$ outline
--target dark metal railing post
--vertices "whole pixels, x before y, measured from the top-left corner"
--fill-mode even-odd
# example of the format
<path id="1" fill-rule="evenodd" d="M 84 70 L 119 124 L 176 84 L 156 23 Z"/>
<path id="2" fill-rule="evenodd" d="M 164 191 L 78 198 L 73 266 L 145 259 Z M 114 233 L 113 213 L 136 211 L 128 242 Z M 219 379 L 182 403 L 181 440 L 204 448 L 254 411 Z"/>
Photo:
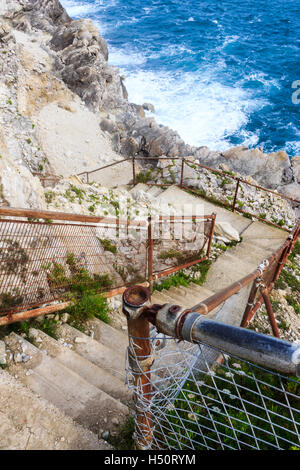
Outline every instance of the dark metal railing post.
<path id="1" fill-rule="evenodd" d="M 183 187 L 184 173 L 184 168 L 185 160 L 183 157 L 181 167 L 181 176 L 180 185 L 181 189 Z"/>
<path id="2" fill-rule="evenodd" d="M 257 279 L 253 282 L 253 283 L 249 296 L 245 311 L 244 312 L 241 324 L 241 327 L 246 328 L 251 318 L 251 313 L 253 309 L 254 305 L 254 302 L 258 292 L 259 287 L 259 283 Z"/>
<path id="3" fill-rule="evenodd" d="M 210 236 L 207 249 L 207 254 L 206 252 L 207 259 L 210 255 L 211 249 L 213 238 L 214 231 L 216 219 L 216 213 L 214 213 L 212 214 L 211 223 L 211 227 Z"/>
<path id="4" fill-rule="evenodd" d="M 232 210 L 234 213 L 235 209 L 237 200 L 238 190 L 239 192 L 240 181 L 241 181 L 239 177 L 237 180 L 237 183 L 235 191 L 234 199 L 232 207 Z"/>
<path id="5" fill-rule="evenodd" d="M 132 159 L 132 163 L 133 179 L 133 184 L 135 187 L 136 183 L 136 174 L 135 161 L 135 157 L 133 157 Z"/>
<path id="6" fill-rule="evenodd" d="M 153 437 L 153 420 L 150 406 L 152 394 L 151 377 L 151 367 L 154 361 L 151 344 L 150 333 L 150 324 L 147 318 L 143 316 L 143 309 L 150 304 L 150 293 L 147 289 L 140 286 L 134 286 L 127 289 L 123 295 L 123 312 L 127 318 L 129 342 L 128 354 L 129 368 L 132 375 L 134 388 L 133 393 L 133 398 L 135 410 L 135 450 L 146 450 L 150 448 Z"/>
<path id="7" fill-rule="evenodd" d="M 280 338 L 280 334 L 279 331 L 274 314 L 271 302 L 268 294 L 268 290 L 262 290 L 262 295 L 266 308 L 269 319 L 271 326 L 273 334 L 275 337 Z"/>
<path id="8" fill-rule="evenodd" d="M 153 234 L 152 219 L 150 215 L 148 218 L 148 248 L 147 246 L 148 254 L 148 273 L 149 289 L 152 294 L 153 288 L 153 246 L 154 248 Z"/>

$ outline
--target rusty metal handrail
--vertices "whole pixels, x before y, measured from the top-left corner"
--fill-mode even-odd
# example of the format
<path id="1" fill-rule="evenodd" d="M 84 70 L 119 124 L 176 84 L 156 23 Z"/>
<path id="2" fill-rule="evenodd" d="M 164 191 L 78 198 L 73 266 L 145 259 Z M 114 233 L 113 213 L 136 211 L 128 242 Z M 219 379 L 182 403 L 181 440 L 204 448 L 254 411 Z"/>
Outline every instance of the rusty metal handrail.
<path id="1" fill-rule="evenodd" d="M 88 183 L 88 175 L 92 173 L 97 172 L 114 165 L 117 165 L 125 161 L 132 160 L 132 169 L 133 175 L 132 184 L 136 186 L 136 176 L 135 161 L 139 160 L 151 163 L 151 161 L 170 160 L 182 160 L 180 182 L 177 186 L 181 188 L 198 194 L 194 189 L 184 185 L 184 166 L 190 164 L 195 165 L 212 173 L 221 175 L 232 179 L 237 182 L 233 201 L 232 205 L 226 204 L 222 201 L 218 201 L 226 208 L 233 211 L 236 211 L 247 216 L 253 217 L 264 223 L 289 232 L 289 230 L 284 228 L 280 225 L 265 219 L 255 214 L 243 210 L 237 207 L 237 198 L 239 189 L 241 183 L 271 194 L 295 204 L 300 204 L 300 200 L 290 197 L 278 192 L 250 182 L 240 177 L 233 175 L 229 172 L 212 168 L 206 165 L 195 162 L 190 162 L 183 157 L 144 157 L 135 155 L 137 156 L 124 159 L 88 172 L 83 172 L 77 175 L 78 176 L 86 174 Z M 147 184 L 161 186 L 171 186 L 174 184 L 164 183 L 144 183 Z"/>
<path id="2" fill-rule="evenodd" d="M 79 176 L 86 175 L 87 183 L 89 183 L 89 175 L 96 172 L 100 171 L 113 166 L 120 164 L 129 160 L 131 160 L 131 158 L 127 158 L 125 159 L 119 160 L 107 165 L 97 168 L 93 170 L 81 172 L 75 176 Z"/>
<path id="3" fill-rule="evenodd" d="M 108 224 L 116 223 L 121 224 L 135 226 L 146 226 L 146 222 L 142 221 L 137 222 L 132 220 L 127 219 L 125 220 L 103 216 L 98 217 L 94 216 L 60 212 L 35 209 L 26 209 L 6 207 L 0 207 L 0 216 L 9 217 L 19 217 L 33 219 L 43 219 L 46 221 L 58 220 L 62 221 L 75 222 L 79 222 L 97 224 L 99 223 Z"/>

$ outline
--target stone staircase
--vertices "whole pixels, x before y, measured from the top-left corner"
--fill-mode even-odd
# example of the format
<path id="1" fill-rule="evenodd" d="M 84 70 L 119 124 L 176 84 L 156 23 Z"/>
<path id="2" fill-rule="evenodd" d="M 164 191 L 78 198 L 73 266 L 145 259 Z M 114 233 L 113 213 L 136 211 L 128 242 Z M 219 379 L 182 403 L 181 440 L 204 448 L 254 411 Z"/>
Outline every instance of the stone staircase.
<path id="1" fill-rule="evenodd" d="M 5 439 L 5 435 L 17 435 L 14 428 L 14 419 L 9 416 L 2 400 L 0 406 L 0 415 L 5 416 L 10 425 L 10 429 L 0 427 L 0 448 L 11 449 L 33 449 L 37 448 L 54 449 L 75 449 L 79 448 L 90 449 L 109 449 L 110 447 L 105 440 L 110 436 L 114 436 L 129 414 L 130 395 L 125 382 L 125 353 L 128 339 L 125 334 L 94 318 L 89 327 L 95 330 L 98 340 L 79 331 L 67 324 L 60 325 L 57 330 L 57 339 L 52 338 L 43 332 L 32 328 L 30 334 L 34 344 L 13 332 L 5 338 L 8 361 L 7 371 L 1 371 L 0 386 L 2 391 L 2 382 L 8 381 L 8 372 L 10 376 L 10 387 L 19 389 L 29 397 L 29 402 L 38 403 L 37 410 L 47 408 L 46 403 L 59 415 L 70 435 L 74 435 L 76 439 L 67 439 L 63 430 L 58 429 L 48 418 L 46 430 L 50 436 L 37 445 L 38 439 L 34 439 L 24 446 L 23 432 L 13 440 L 11 446 Z M 30 404 L 27 409 L 23 409 L 22 425 L 29 429 L 31 434 L 38 436 L 39 421 L 41 417 L 40 412 L 35 412 Z M 20 391 L 16 390 L 11 393 L 11 405 L 14 409 L 14 413 L 18 412 L 18 407 L 12 405 Z"/>
<path id="2" fill-rule="evenodd" d="M 94 318 L 87 325 L 88 334 L 83 333 L 63 323 L 58 327 L 56 340 L 39 330 L 31 329 L 30 334 L 34 344 L 13 332 L 5 338 L 8 360 L 8 369 L 0 371 L 1 400 L 0 405 L 0 449 L 110 449 L 109 445 L 106 441 L 109 435 L 115 435 L 130 413 L 130 395 L 125 384 L 125 357 L 128 339 L 126 334 Z M 253 221 L 214 205 L 200 198 L 191 195 L 175 186 L 165 189 L 155 186 L 150 187 L 139 184 L 130 191 L 142 191 L 166 204 L 171 203 L 180 212 L 183 204 L 189 204 L 192 210 L 196 205 L 203 204 L 203 214 L 217 213 L 217 221 L 228 221 L 240 234 L 242 241 L 235 247 L 221 255 L 212 265 L 205 282 L 202 286 L 192 283 L 187 287 L 173 287 L 169 290 L 155 291 L 152 296 L 152 303 L 162 304 L 169 303 L 177 304 L 190 308 L 245 275 L 256 269 L 259 263 L 282 245 L 287 236 L 286 232 L 270 227 L 265 224 Z M 218 320 L 239 325 L 249 293 L 245 291 L 242 297 L 235 297 L 234 305 L 230 303 L 215 310 L 209 315 Z"/>

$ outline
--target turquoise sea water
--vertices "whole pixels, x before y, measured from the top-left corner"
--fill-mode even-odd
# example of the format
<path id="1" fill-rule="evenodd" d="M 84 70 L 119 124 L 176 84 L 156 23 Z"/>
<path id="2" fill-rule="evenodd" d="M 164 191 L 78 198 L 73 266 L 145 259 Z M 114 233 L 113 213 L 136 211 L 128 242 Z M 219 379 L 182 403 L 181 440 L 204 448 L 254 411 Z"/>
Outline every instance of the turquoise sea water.
<path id="1" fill-rule="evenodd" d="M 73 19 L 90 18 L 94 20 L 103 36 L 108 42 L 110 54 L 109 63 L 118 66 L 126 77 L 125 83 L 129 93 L 129 100 L 141 104 L 151 102 L 155 105 L 157 121 L 177 130 L 186 142 L 193 145 L 206 145 L 213 149 L 223 150 L 236 145 L 244 144 L 253 147 L 260 146 L 267 152 L 286 150 L 290 156 L 300 154 L 300 97 L 292 86 L 300 77 L 300 5 L 298 0 L 225 0 L 219 1 L 177 0 L 61 0 L 63 5 Z"/>

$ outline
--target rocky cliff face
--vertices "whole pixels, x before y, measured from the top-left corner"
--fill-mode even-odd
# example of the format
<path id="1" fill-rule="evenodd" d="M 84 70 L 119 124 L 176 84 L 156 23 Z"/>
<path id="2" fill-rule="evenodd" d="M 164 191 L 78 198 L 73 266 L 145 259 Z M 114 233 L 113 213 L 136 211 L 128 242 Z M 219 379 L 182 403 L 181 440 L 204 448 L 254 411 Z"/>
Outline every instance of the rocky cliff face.
<path id="1" fill-rule="evenodd" d="M 111 67 L 108 62 L 109 52 L 106 43 L 91 20 L 72 20 L 57 0 L 0 0 L 0 123 L 0 204 L 15 206 L 45 207 L 43 192 L 38 175 L 51 173 L 65 177 L 98 167 L 111 161 L 138 154 L 149 156 L 192 156 L 201 163 L 215 167 L 224 164 L 243 175 L 251 176 L 261 185 L 281 191 L 300 200 L 300 157 L 294 157 L 291 161 L 285 151 L 267 155 L 259 149 L 250 150 L 246 147 L 238 147 L 225 152 L 214 152 L 205 147 L 197 148 L 186 145 L 177 133 L 167 127 L 158 125 L 153 117 L 146 116 L 143 107 L 129 102 L 124 81 L 117 68 Z"/>

